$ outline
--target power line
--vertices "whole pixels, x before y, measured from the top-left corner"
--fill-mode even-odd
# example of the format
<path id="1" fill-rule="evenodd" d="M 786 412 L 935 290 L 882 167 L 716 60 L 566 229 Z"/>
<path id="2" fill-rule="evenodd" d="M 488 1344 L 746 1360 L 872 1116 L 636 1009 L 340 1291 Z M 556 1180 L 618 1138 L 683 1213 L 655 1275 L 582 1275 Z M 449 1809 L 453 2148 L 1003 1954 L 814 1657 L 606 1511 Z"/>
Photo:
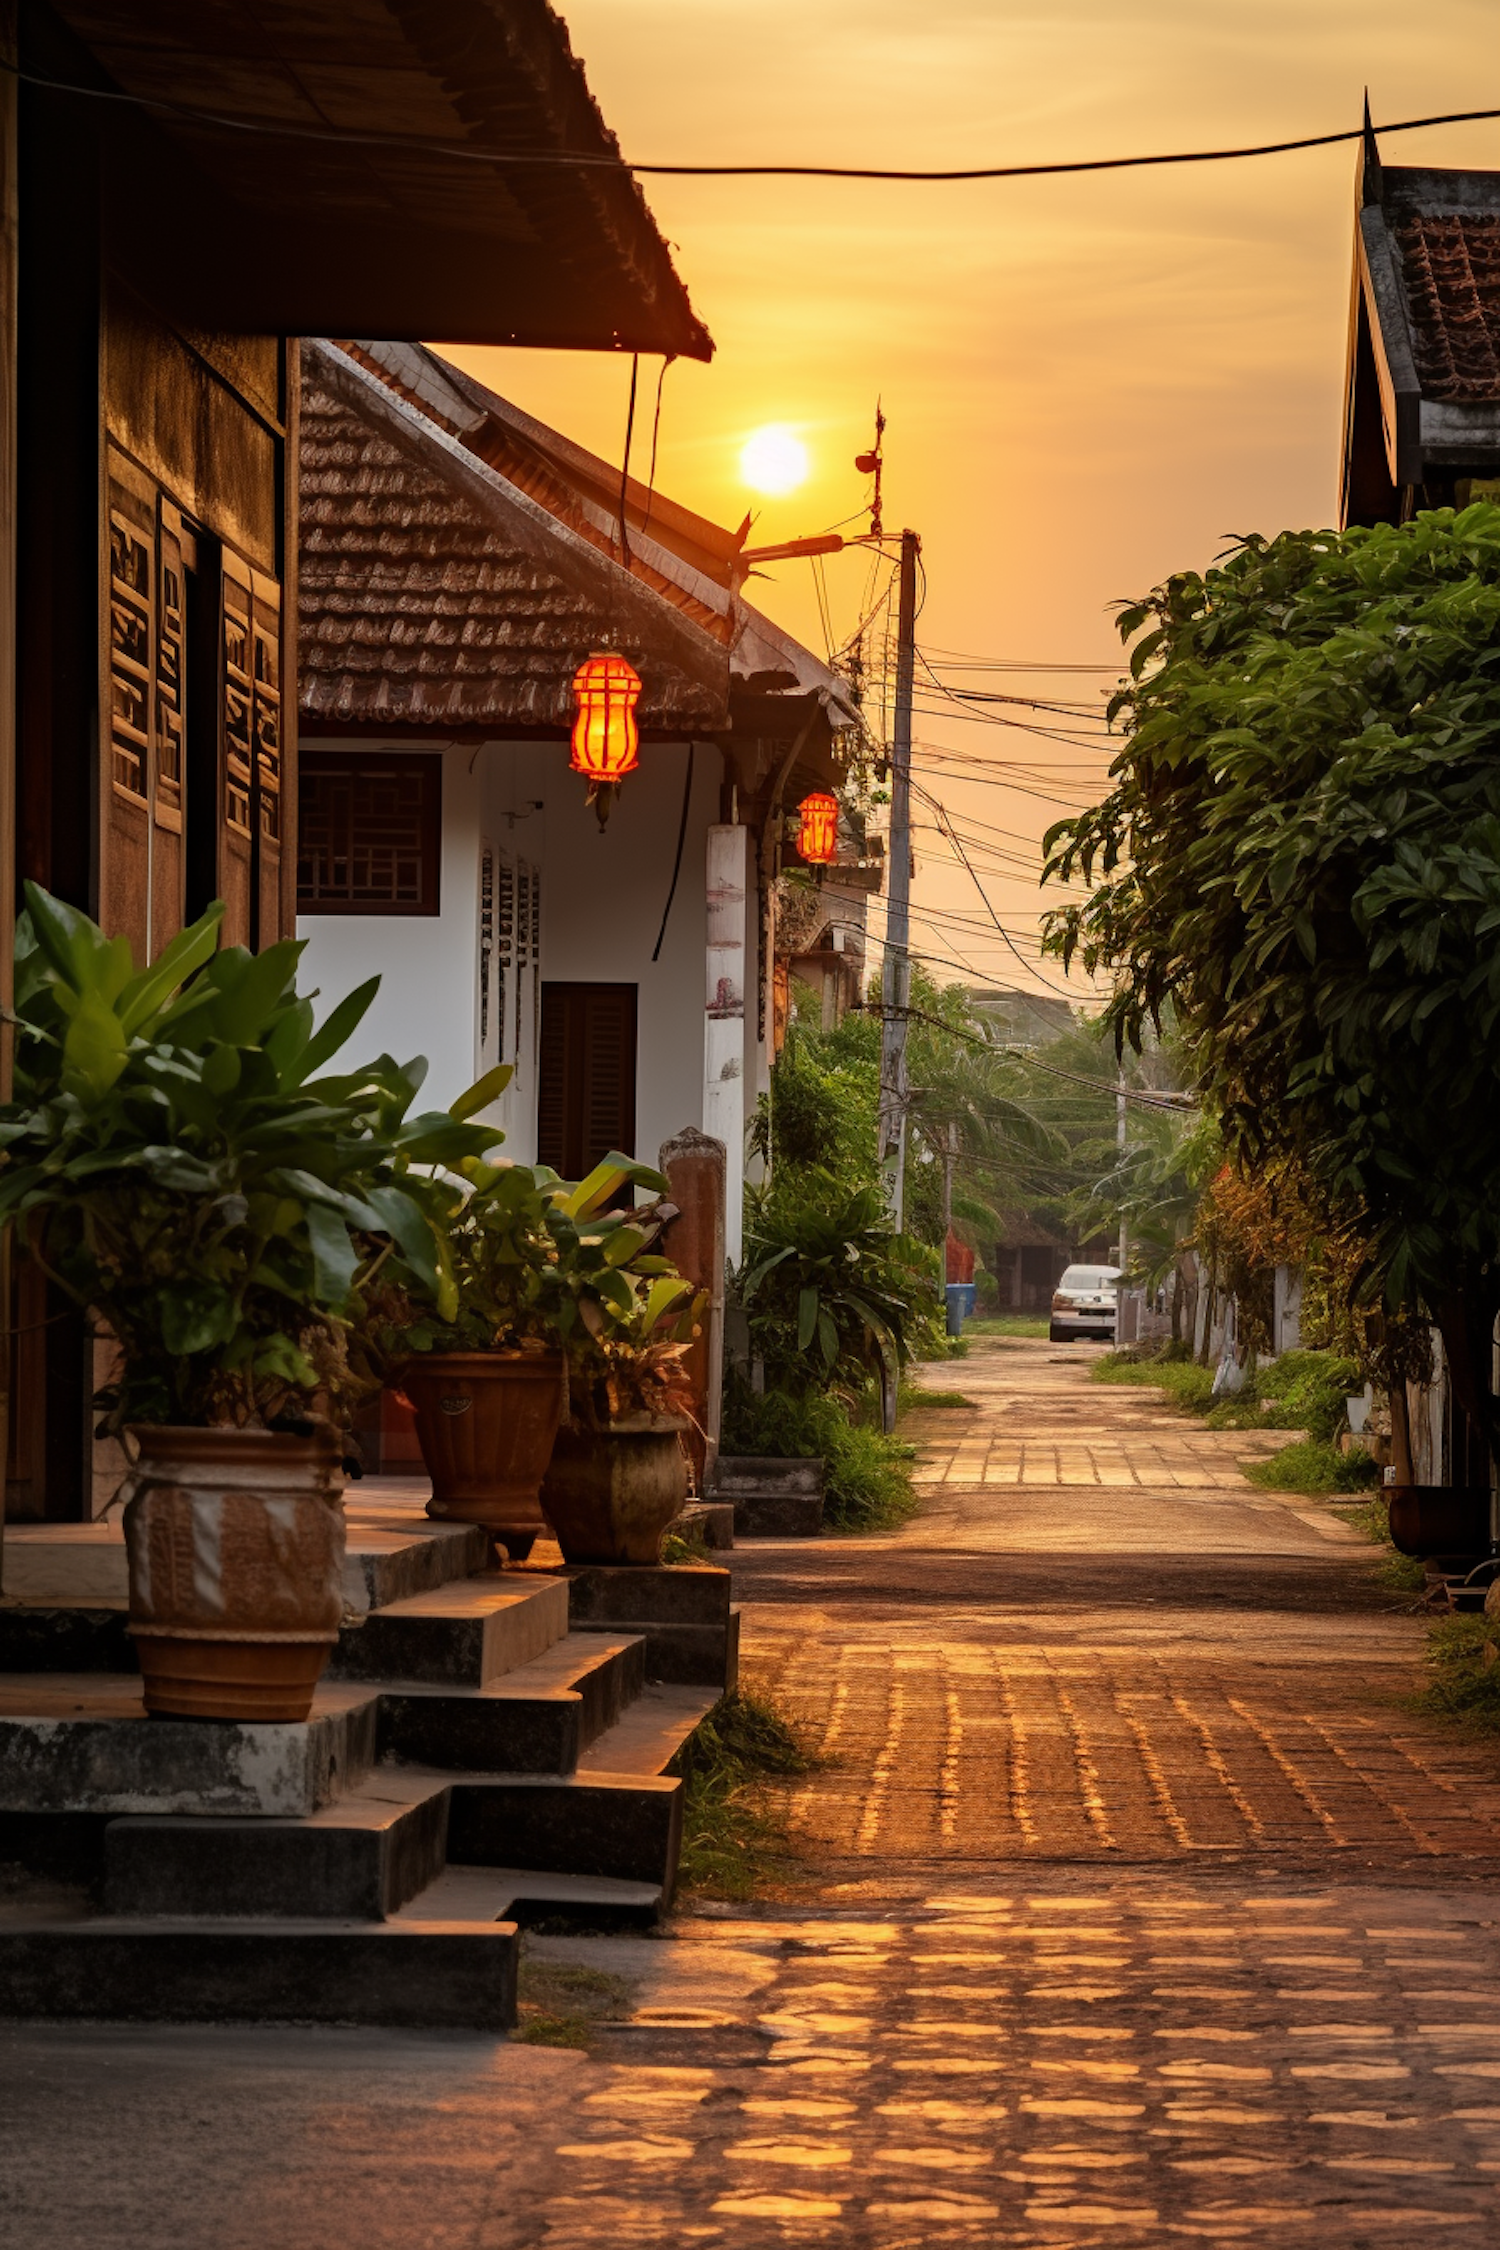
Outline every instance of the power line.
<path id="1" fill-rule="evenodd" d="M 0 63 L 0 67 L 26 85 L 57 94 L 145 110 L 229 132 L 275 140 L 391 149 L 409 155 L 430 155 L 483 166 L 602 171 L 624 174 L 677 177 L 820 178 L 871 181 L 954 183 L 1013 178 L 1046 177 L 1231 161 L 1285 154 L 1362 140 L 1367 130 L 1382 136 L 1500 117 L 1500 109 L 1488 108 L 1426 116 L 1265 143 L 1222 148 L 1055 161 L 1035 164 L 933 168 L 751 162 L 726 164 L 676 163 L 628 160 L 617 151 L 506 150 L 419 136 L 316 127 L 265 118 L 236 117 L 161 97 L 82 85 Z"/>

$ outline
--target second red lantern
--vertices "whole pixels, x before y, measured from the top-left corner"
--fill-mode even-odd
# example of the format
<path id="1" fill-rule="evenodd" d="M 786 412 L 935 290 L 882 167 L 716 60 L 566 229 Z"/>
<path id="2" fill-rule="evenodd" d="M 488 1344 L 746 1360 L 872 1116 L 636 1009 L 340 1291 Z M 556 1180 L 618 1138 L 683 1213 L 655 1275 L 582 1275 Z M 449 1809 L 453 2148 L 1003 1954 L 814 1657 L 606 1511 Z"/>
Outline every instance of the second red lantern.
<path id="1" fill-rule="evenodd" d="M 799 807 L 798 849 L 803 860 L 811 864 L 824 865 L 834 862 L 837 848 L 838 801 L 830 794 L 815 791 L 803 799 Z"/>

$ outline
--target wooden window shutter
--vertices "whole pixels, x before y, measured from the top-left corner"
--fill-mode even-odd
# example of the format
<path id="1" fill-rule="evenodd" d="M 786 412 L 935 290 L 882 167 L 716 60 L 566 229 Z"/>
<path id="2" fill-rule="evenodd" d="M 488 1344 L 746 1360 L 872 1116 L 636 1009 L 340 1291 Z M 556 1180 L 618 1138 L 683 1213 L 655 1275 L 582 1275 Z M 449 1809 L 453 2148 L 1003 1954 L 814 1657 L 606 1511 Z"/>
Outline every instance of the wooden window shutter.
<path id="1" fill-rule="evenodd" d="M 151 817 L 151 944 L 154 958 L 183 926 L 186 896 L 185 842 L 187 706 L 189 663 L 187 640 L 187 574 L 197 563 L 195 536 L 177 507 L 163 497 L 159 510 L 157 552 L 157 631 L 152 769 L 150 783 Z"/>
<path id="2" fill-rule="evenodd" d="M 496 852 L 487 840 L 482 842 L 480 864 L 478 942 L 478 1076 L 493 1065 L 490 1048 L 494 1022 L 493 985 L 495 970 L 495 910 Z"/>
<path id="3" fill-rule="evenodd" d="M 149 800 L 154 671 L 156 658 L 156 495 L 150 481 L 111 448 L 109 453 L 107 595 L 108 619 L 106 692 L 109 728 L 99 776 L 99 920 L 108 933 L 127 936 L 138 960 L 146 958 L 149 941 L 151 881 Z"/>
<path id="4" fill-rule="evenodd" d="M 637 987 L 633 984 L 546 983 L 542 985 L 538 1109 L 538 1160 L 570 1179 L 580 1179 L 611 1149 L 632 1153 L 636 1127 Z"/>
<path id="5" fill-rule="evenodd" d="M 284 835 L 282 741 L 281 589 L 275 580 L 258 571 L 252 574 L 251 655 L 253 774 L 252 823 L 255 896 L 257 901 L 256 942 L 264 946 L 280 935 L 282 839 Z"/>
<path id="6" fill-rule="evenodd" d="M 217 888 L 227 907 L 223 936 L 225 944 L 253 944 L 253 814 L 254 795 L 253 572 L 242 558 L 226 547 L 221 554 L 221 752 Z"/>

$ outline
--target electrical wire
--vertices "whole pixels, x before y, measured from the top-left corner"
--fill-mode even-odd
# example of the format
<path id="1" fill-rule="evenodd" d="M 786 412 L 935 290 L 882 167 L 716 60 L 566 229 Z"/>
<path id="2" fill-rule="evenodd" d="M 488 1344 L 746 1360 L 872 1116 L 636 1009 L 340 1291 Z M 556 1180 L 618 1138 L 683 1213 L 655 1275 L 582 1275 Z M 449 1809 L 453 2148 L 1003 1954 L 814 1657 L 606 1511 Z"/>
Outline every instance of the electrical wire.
<path id="1" fill-rule="evenodd" d="M 0 67 L 26 86 L 66 96 L 135 108 L 252 137 L 350 147 L 386 148 L 409 155 L 429 155 L 486 166 L 525 167 L 676 177 L 782 177 L 942 183 L 1066 175 L 1219 162 L 1272 156 L 1357 141 L 1368 132 L 1386 136 L 1461 122 L 1500 118 L 1500 109 L 1490 108 L 1439 114 L 1278 141 L 1231 147 L 1026 164 L 931 168 L 778 163 L 693 164 L 635 161 L 614 152 L 522 149 L 504 150 L 427 137 L 310 126 L 265 118 L 236 117 L 161 97 L 87 86 L 38 74 L 6 61 Z"/>
<path id="2" fill-rule="evenodd" d="M 1018 961 L 1049 990 L 1061 994 L 1061 988 L 1053 985 L 1026 961 L 1015 941 L 1001 922 L 961 843 L 950 827 L 949 833 L 997 930 Z"/>

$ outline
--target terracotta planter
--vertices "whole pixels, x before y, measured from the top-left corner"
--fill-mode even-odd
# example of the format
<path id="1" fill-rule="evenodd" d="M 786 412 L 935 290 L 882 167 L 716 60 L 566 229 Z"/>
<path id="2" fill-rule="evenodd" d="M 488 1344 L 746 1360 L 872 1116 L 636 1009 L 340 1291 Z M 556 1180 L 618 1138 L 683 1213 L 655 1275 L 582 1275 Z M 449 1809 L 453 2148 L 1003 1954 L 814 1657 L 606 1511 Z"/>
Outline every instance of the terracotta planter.
<path id="1" fill-rule="evenodd" d="M 263 1721 L 304 1720 L 342 1622 L 345 1546 L 340 1445 L 331 1430 L 306 1439 L 253 1430 L 142 1426 L 131 1432 L 140 1448 L 123 1521 L 129 1573 L 129 1614 L 149 1712 L 177 1717 Z"/>
<path id="2" fill-rule="evenodd" d="M 478 1523 L 505 1546 L 512 1560 L 525 1560 L 536 1537 L 547 1529 L 538 1494 L 561 1419 L 564 1400 L 564 1363 L 561 1353 L 497 1353 L 434 1354 L 410 1365 L 401 1387 L 415 1410 L 418 1436 L 434 1490 L 426 1511 L 431 1518 Z"/>
<path id="3" fill-rule="evenodd" d="M 567 1561 L 572 1563 L 656 1565 L 663 1532 L 683 1506 L 688 1490 L 687 1461 L 681 1438 L 688 1425 L 682 1418 L 640 1416 L 614 1424 L 606 1433 L 567 1429 L 559 1433 L 542 1490 L 542 1504 Z"/>
<path id="4" fill-rule="evenodd" d="M 1411 1557 L 1478 1556 L 1488 1551 L 1491 1533 L 1491 1495 L 1488 1487 L 1395 1485 L 1383 1488 L 1389 1507 L 1391 1541 L 1399 1551 Z"/>

